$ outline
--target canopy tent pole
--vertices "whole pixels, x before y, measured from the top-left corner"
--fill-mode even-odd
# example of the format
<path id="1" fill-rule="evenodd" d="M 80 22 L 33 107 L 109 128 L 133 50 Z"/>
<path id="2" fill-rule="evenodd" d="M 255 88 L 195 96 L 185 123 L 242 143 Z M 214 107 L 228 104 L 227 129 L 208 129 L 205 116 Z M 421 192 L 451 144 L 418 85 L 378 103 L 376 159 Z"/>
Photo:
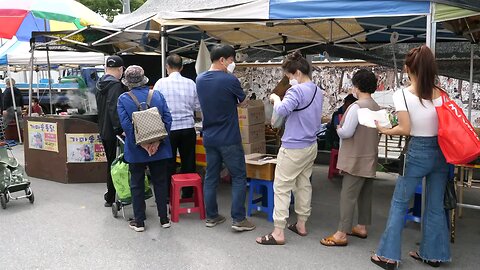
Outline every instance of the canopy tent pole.
<path id="1" fill-rule="evenodd" d="M 426 36 L 426 44 L 432 51 L 435 56 L 436 40 L 436 31 L 437 29 L 435 20 L 434 22 L 435 8 L 435 4 L 431 2 L 430 12 L 431 13 L 427 15 Z"/>
<path id="2" fill-rule="evenodd" d="M 31 116 L 32 112 L 32 105 L 33 86 L 33 82 L 34 64 L 34 53 L 35 49 L 33 48 L 31 53 L 30 66 L 30 73 L 29 92 L 29 98 L 28 111 L 28 115 Z"/>
<path id="3" fill-rule="evenodd" d="M 41 71 L 36 71 L 36 76 L 37 80 L 36 87 L 37 93 L 37 97 L 39 100 L 40 102 L 40 90 L 39 86 L 40 76 L 39 72 Z"/>
<path id="4" fill-rule="evenodd" d="M 474 48 L 475 44 L 473 42 L 471 45 L 470 70 L 469 91 L 468 110 L 468 120 L 471 121 L 472 106 L 473 96 L 473 78 L 474 60 Z"/>
<path id="5" fill-rule="evenodd" d="M 435 57 L 436 28 L 436 22 L 434 21 L 435 11 L 435 4 L 431 2 L 430 5 L 430 12 L 427 16 L 426 35 L 426 44 L 431 50 Z M 422 185 L 421 208 L 421 225 L 422 231 L 423 233 L 424 219 L 425 215 L 426 197 L 426 177 L 423 177 L 422 181 Z"/>
<path id="6" fill-rule="evenodd" d="M 50 110 L 50 114 L 53 114 L 52 94 L 51 75 L 51 68 L 49 54 L 49 47 L 47 42 L 46 47 L 47 65 L 48 82 L 49 90 L 49 98 Z M 46 19 L 44 19 L 44 24 L 46 30 L 47 28 L 47 24 Z"/>
<path id="7" fill-rule="evenodd" d="M 52 95 L 52 90 L 51 73 L 51 68 L 49 54 L 49 49 L 48 44 L 46 47 L 47 63 L 48 84 L 49 90 L 49 98 L 50 110 L 50 114 L 53 114 L 53 110 Z"/>
<path id="8" fill-rule="evenodd" d="M 10 90 L 12 98 L 13 110 L 15 118 L 17 128 L 19 143 L 22 144 L 22 141 L 20 127 L 19 118 L 18 118 L 16 102 L 14 92 L 13 79 L 11 75 L 11 72 L 10 65 L 7 65 L 7 69 L 9 80 L 10 86 Z M 9 123 L 6 123 L 7 127 Z M 23 98 L 22 96 L 19 97 Z"/>
<path id="9" fill-rule="evenodd" d="M 166 76 L 166 65 L 165 67 L 166 61 L 166 29 L 164 25 L 162 25 L 161 28 L 161 58 L 162 64 L 161 62 L 162 68 L 162 78 L 165 78 Z"/>

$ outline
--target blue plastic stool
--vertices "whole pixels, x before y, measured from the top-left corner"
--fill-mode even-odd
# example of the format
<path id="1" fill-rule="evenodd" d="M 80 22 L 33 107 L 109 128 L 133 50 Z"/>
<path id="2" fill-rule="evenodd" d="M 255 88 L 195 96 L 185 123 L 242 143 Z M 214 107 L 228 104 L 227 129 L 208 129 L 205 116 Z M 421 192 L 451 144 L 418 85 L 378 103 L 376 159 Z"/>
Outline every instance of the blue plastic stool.
<path id="1" fill-rule="evenodd" d="M 422 183 L 421 183 L 416 187 L 414 201 L 414 205 L 412 208 L 408 209 L 406 214 L 405 217 L 404 225 L 406 225 L 407 221 L 413 221 L 417 223 L 421 223 L 422 199 Z M 448 182 L 449 181 L 453 181 L 454 175 L 454 171 L 455 167 L 453 165 L 449 164 Z M 447 226 L 450 227 L 450 220 L 449 216 L 450 212 L 449 211 L 445 209 L 445 213 L 447 222 Z"/>
<path id="2" fill-rule="evenodd" d="M 273 181 L 262 180 L 256 179 L 250 179 L 249 188 L 249 194 L 247 214 L 250 218 L 253 209 L 259 212 L 265 212 L 267 215 L 267 221 L 273 222 L 274 197 L 273 185 Z M 254 199 L 254 194 L 261 194 L 261 196 Z M 261 203 L 261 205 L 258 204 Z"/>
<path id="3" fill-rule="evenodd" d="M 407 221 L 413 221 L 420 224 L 421 220 L 422 192 L 422 183 L 420 183 L 416 188 L 415 192 L 414 203 L 413 207 L 407 210 L 404 221 L 404 225 L 406 225 Z"/>

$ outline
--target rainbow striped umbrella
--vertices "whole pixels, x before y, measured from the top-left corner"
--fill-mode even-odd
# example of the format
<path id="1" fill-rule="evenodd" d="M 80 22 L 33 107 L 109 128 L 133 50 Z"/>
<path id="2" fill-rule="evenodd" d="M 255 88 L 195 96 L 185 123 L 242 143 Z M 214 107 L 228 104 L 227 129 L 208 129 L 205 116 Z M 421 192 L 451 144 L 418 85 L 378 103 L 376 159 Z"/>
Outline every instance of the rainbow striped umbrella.
<path id="1" fill-rule="evenodd" d="M 73 0 L 0 0 L 0 38 L 10 39 L 15 36 L 21 41 L 29 41 L 32 31 L 50 31 L 73 30 L 80 29 L 88 25 L 102 25 L 108 22 L 98 14 L 89 9 L 80 3 Z"/>

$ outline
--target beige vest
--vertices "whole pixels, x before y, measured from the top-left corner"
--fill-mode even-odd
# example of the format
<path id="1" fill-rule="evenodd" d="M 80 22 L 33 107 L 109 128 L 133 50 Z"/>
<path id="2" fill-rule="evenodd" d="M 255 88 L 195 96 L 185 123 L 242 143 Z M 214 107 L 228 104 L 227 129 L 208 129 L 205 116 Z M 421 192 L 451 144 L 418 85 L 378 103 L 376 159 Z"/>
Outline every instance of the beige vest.
<path id="1" fill-rule="evenodd" d="M 378 156 L 378 152 L 379 134 L 376 128 L 369 128 L 359 124 L 356 129 L 353 137 L 347 139 L 343 139 L 339 151 L 337 166 L 339 170 L 343 171 L 355 176 L 370 178 L 375 177 L 376 173 Z M 361 108 L 367 108 L 373 111 L 381 110 L 379 106 L 372 98 L 368 100 L 359 100 L 355 103 Z M 340 124 L 343 125 L 345 117 L 348 113 L 348 108 Z"/>

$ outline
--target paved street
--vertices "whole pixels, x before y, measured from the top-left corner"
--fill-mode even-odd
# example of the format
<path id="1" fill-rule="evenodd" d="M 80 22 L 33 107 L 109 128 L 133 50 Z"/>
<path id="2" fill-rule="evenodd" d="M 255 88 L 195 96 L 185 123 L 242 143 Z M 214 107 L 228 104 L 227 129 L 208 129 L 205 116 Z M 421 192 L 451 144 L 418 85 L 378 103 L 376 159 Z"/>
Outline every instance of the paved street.
<path id="1" fill-rule="evenodd" d="M 7 210 L 0 209 L 0 238 L 2 245 L 0 252 L 0 269 L 216 269 L 381 269 L 370 263 L 369 256 L 375 249 L 385 225 L 395 181 L 393 176 L 381 173 L 375 183 L 374 194 L 373 225 L 366 240 L 351 238 L 348 248 L 328 248 L 320 245 L 319 240 L 335 231 L 338 222 L 341 179 L 326 180 L 327 166 L 315 166 L 313 181 L 313 210 L 311 219 L 308 224 L 309 235 L 303 239 L 287 230 L 287 244 L 283 246 L 261 246 L 255 243 L 255 237 L 268 233 L 273 227 L 261 213 L 251 218 L 258 228 L 253 232 L 235 233 L 229 227 L 231 220 L 214 228 L 206 228 L 203 221 L 198 218 L 198 214 L 182 215 L 179 223 L 174 223 L 170 229 L 161 229 L 152 198 L 147 201 L 147 230 L 143 233 L 136 233 L 127 226 L 127 222 L 121 218 L 114 219 L 109 208 L 103 208 L 103 193 L 105 189 L 104 184 L 77 184 L 67 185 L 40 179 L 31 179 L 36 201 L 33 206 L 26 200 L 9 202 Z M 465 209 L 463 218 L 458 220 L 456 242 L 452 246 L 453 262 L 441 267 L 447 269 L 477 269 L 480 262 L 479 250 L 480 236 L 480 211 Z M 410 258 L 406 252 L 416 249 L 420 236 L 420 225 L 408 224 L 403 235 L 403 262 L 400 269 L 432 269 Z M 230 205 L 230 186 L 224 183 L 220 185 L 219 194 L 220 213 L 228 217 Z M 479 192 L 468 191 L 465 196 L 467 202 L 480 204 Z M 14 151 L 18 159 L 23 163 L 23 149 L 17 146 Z"/>

